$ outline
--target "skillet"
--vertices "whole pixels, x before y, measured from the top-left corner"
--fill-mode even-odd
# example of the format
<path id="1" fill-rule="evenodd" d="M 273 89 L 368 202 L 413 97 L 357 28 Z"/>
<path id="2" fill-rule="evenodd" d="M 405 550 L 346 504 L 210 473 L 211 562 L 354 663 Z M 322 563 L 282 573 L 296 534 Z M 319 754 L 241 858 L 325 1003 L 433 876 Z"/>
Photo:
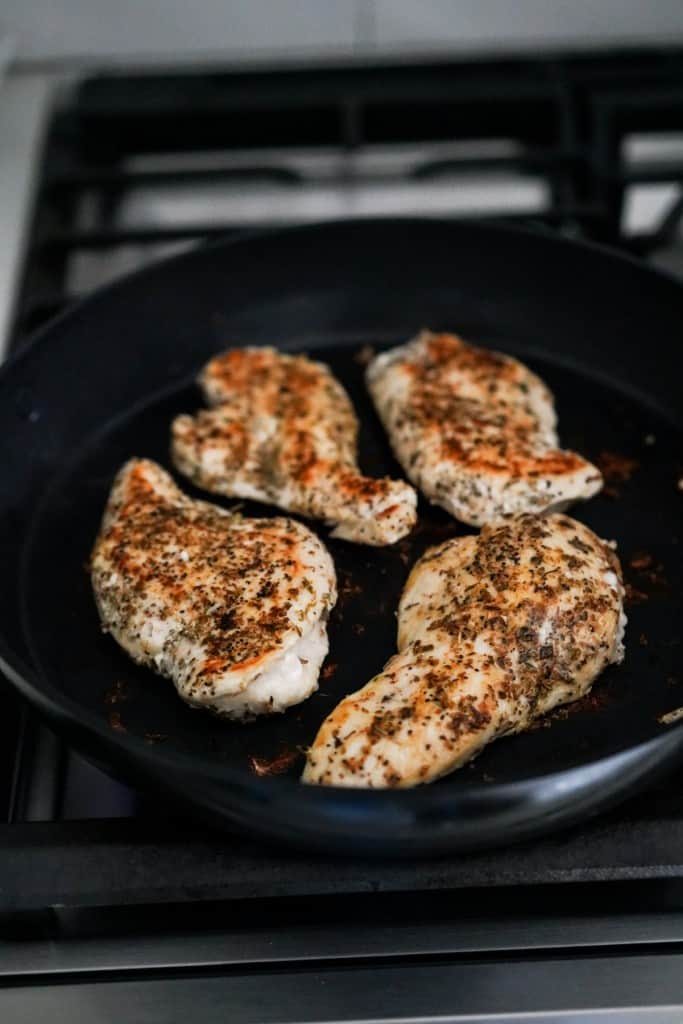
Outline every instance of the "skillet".
<path id="1" fill-rule="evenodd" d="M 0 548 L 4 578 L 0 594 L 0 657 L 5 674 L 58 732 L 99 766 L 135 785 L 164 792 L 214 824 L 330 852 L 404 855 L 440 853 L 506 843 L 577 821 L 621 799 L 675 764 L 683 749 L 682 726 L 660 724 L 660 716 L 683 704 L 683 573 L 683 455 L 680 383 L 683 288 L 665 276 L 600 249 L 510 227 L 406 219 L 351 221 L 289 230 L 201 248 L 109 286 L 46 327 L 0 374 Z M 626 661 L 604 673 L 589 696 L 527 734 L 500 740 L 471 765 L 428 787 L 407 791 L 364 792 L 302 786 L 297 780 L 304 762 L 299 752 L 341 696 L 367 682 L 395 649 L 394 609 L 410 566 L 427 546 L 468 530 L 422 501 L 419 527 L 409 539 L 390 549 L 370 549 L 330 540 L 342 594 L 330 626 L 331 650 L 318 693 L 286 714 L 244 725 L 221 722 L 183 705 L 168 682 L 135 665 L 100 631 L 85 565 L 115 471 L 131 455 L 153 457 L 168 468 L 168 429 L 173 415 L 201 405 L 193 375 L 213 353 L 231 345 L 268 343 L 325 359 L 348 387 L 361 420 L 361 464 L 367 472 L 400 474 L 362 384 L 363 348 L 398 344 L 422 327 L 457 331 L 470 340 L 520 357 L 544 377 L 556 396 L 562 442 L 607 467 L 608 491 L 572 512 L 604 537 L 617 539 L 629 589 Z M 268 515 L 272 509 L 246 503 L 245 514 Z"/>

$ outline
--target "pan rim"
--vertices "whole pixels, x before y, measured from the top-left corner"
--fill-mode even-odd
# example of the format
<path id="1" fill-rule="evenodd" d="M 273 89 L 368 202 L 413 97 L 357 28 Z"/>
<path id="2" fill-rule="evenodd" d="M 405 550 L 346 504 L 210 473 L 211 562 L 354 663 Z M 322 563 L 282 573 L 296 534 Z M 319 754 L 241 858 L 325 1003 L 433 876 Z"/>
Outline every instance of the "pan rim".
<path id="1" fill-rule="evenodd" d="M 219 238 L 129 272 L 102 286 L 59 313 L 31 334 L 15 353 L 10 353 L 0 366 L 0 389 L 8 375 L 44 341 L 45 337 L 91 306 L 121 289 L 126 290 L 132 282 L 152 278 L 159 273 L 193 259 L 198 254 L 284 237 L 294 238 L 308 234 L 318 235 L 322 231 L 397 224 L 409 226 L 444 225 L 454 229 L 464 228 L 485 234 L 503 232 L 513 235 L 522 235 L 553 247 L 588 251 L 631 267 L 667 284 L 680 296 L 683 285 L 670 271 L 640 262 L 635 256 L 614 249 L 605 244 L 590 240 L 570 238 L 550 233 L 541 228 L 512 224 L 504 220 L 474 218 L 465 220 L 445 221 L 442 216 L 424 216 L 360 217 L 324 220 L 290 226 L 259 230 L 246 230 L 236 238 Z"/>

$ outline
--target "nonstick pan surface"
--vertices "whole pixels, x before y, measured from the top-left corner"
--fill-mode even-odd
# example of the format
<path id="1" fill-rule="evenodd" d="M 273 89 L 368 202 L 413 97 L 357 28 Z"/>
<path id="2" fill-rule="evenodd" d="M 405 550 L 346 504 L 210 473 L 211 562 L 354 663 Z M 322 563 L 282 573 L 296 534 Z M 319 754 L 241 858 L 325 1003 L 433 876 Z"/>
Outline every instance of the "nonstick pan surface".
<path id="1" fill-rule="evenodd" d="M 661 715 L 683 705 L 683 492 L 683 445 L 679 404 L 683 289 L 669 279 L 597 249 L 508 228 L 408 220 L 351 222 L 299 229 L 203 249 L 115 284 L 47 328 L 0 377 L 0 426 L 4 449 L 0 498 L 3 585 L 0 648 L 9 677 L 73 744 L 104 768 L 140 786 L 165 790 L 212 822 L 335 852 L 427 853 L 504 843 L 579 819 L 624 796 L 675 761 L 683 744 L 680 727 L 661 724 Z M 468 530 L 422 500 L 416 532 L 391 549 L 372 549 L 326 539 L 337 566 L 341 597 L 330 624 L 331 648 L 316 695 L 286 713 L 244 725 L 223 722 L 183 705 L 170 682 L 134 665 L 99 626 L 85 567 L 113 476 L 130 455 L 152 457 L 168 468 L 169 425 L 174 415 L 202 404 L 192 376 L 211 354 L 228 346 L 267 343 L 328 361 L 351 395 L 361 421 L 361 464 L 368 473 L 401 475 L 362 383 L 366 352 L 403 341 L 422 326 L 459 332 L 471 341 L 518 355 L 544 377 L 556 396 L 562 442 L 601 464 L 607 477 L 606 492 L 572 512 L 602 536 L 617 540 L 628 586 L 627 660 L 603 674 L 590 696 L 541 722 L 532 732 L 494 743 L 472 764 L 431 786 L 409 791 L 367 792 L 301 786 L 304 748 L 340 697 L 368 681 L 395 649 L 395 608 L 409 568 L 427 546 Z M 272 515 L 267 506 L 245 503 L 245 515 Z"/>

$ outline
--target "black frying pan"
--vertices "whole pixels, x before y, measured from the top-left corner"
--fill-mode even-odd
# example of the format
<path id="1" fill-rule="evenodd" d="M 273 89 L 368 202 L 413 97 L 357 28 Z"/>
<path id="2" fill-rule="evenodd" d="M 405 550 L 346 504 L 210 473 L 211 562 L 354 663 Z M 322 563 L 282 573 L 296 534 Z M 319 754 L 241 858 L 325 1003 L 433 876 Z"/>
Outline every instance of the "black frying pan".
<path id="1" fill-rule="evenodd" d="M 4 583 L 0 597 L 0 651 L 5 669 L 19 690 L 91 759 L 136 784 L 167 790 L 218 824 L 228 822 L 271 837 L 339 852 L 426 853 L 502 843 L 577 819 L 625 795 L 679 757 L 682 729 L 660 724 L 659 715 L 683 704 L 682 604 L 683 515 L 680 389 L 683 288 L 665 277 L 592 247 L 503 228 L 407 220 L 351 222 L 300 229 L 198 250 L 105 289 L 46 329 L 0 376 L 0 535 Z M 416 534 L 392 549 L 370 549 L 329 541 L 341 582 L 341 600 L 331 623 L 331 651 L 318 694 L 285 714 L 246 725 L 224 723 L 183 705 L 169 682 L 135 666 L 99 628 L 85 565 L 115 470 L 131 455 L 151 456 L 168 467 L 168 429 L 173 416 L 201 404 L 192 376 L 211 354 L 229 345 L 271 343 L 326 359 L 349 390 L 362 420 L 362 464 L 371 474 L 399 473 L 364 389 L 358 350 L 403 341 L 422 326 L 460 331 L 467 339 L 520 356 L 545 378 L 556 395 L 563 441 L 594 459 L 607 458 L 609 491 L 574 511 L 603 537 L 616 538 L 631 590 L 626 662 L 605 672 L 588 698 L 528 734 L 499 741 L 470 766 L 429 787 L 408 791 L 370 792 L 304 787 L 297 780 L 304 760 L 299 753 L 341 696 L 369 680 L 395 648 L 394 610 L 410 565 L 427 546 L 466 529 L 423 502 Z M 270 508 L 246 506 L 249 514 L 268 515 Z"/>

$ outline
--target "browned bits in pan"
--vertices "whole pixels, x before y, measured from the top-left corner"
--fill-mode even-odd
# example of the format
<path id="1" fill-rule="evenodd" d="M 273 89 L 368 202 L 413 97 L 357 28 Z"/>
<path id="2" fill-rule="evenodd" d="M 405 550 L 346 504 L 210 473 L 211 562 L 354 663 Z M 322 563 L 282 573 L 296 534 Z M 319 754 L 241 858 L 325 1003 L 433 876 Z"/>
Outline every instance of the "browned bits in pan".
<path id="1" fill-rule="evenodd" d="M 603 492 L 607 497 L 618 498 L 621 492 L 616 485 L 625 483 L 629 481 L 640 465 L 639 460 L 608 451 L 602 451 L 595 461 L 601 471 L 605 482 Z"/>
<path id="2" fill-rule="evenodd" d="M 166 742 L 169 738 L 167 734 L 154 731 L 147 731 L 144 735 L 145 742 L 148 744 L 156 744 Z"/>
<path id="3" fill-rule="evenodd" d="M 375 357 L 376 353 L 375 349 L 369 345 L 364 345 L 353 354 L 353 361 L 362 367 L 366 367 L 372 360 Z"/>
<path id="4" fill-rule="evenodd" d="M 625 604 L 628 606 L 633 606 L 644 603 L 649 599 L 649 595 L 629 583 L 625 583 Z"/>
<path id="5" fill-rule="evenodd" d="M 636 571 L 641 571 L 650 568 L 653 563 L 653 559 L 651 555 L 646 552 L 638 552 L 629 561 L 629 566 Z"/>
<path id="6" fill-rule="evenodd" d="M 626 482 L 630 480 L 640 465 L 639 460 L 608 451 L 602 451 L 596 460 L 598 466 L 603 474 L 605 480 L 609 483 Z"/>
<path id="7" fill-rule="evenodd" d="M 655 588 L 661 588 L 668 586 L 668 581 L 663 566 L 660 562 L 656 562 L 653 556 L 647 552 L 637 552 L 629 561 L 629 567 L 638 573 L 639 577 L 639 581 L 645 581 Z"/>
<path id="8" fill-rule="evenodd" d="M 108 723 L 111 729 L 116 732 L 127 732 L 127 729 L 122 720 L 119 712 L 111 710 L 108 715 Z"/>
<path id="9" fill-rule="evenodd" d="M 126 701 L 129 695 L 127 689 L 127 685 L 125 682 L 118 680 L 113 685 L 104 695 L 104 703 L 108 705 L 114 705 Z"/>
<path id="10" fill-rule="evenodd" d="M 255 774 L 260 777 L 276 775 L 285 773 L 301 754 L 298 750 L 283 750 L 279 755 L 271 759 L 260 757 L 253 755 L 249 756 L 249 766 L 251 771 Z"/>

